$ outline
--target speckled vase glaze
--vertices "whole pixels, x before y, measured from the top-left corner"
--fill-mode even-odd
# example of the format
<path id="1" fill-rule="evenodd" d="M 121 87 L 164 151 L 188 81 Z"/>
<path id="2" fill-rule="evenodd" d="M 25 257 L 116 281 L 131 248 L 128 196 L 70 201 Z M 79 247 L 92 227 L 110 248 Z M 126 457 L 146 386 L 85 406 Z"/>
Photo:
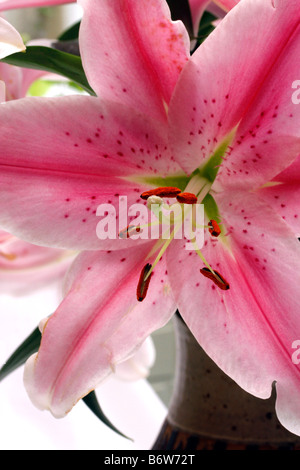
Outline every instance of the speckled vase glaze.
<path id="1" fill-rule="evenodd" d="M 204 352 L 192 335 L 178 314 L 175 319 L 176 348 L 177 354 L 173 394 L 171 399 L 167 416 L 160 432 L 151 450 L 174 450 L 181 452 L 203 450 L 300 450 L 300 438 L 286 430 L 279 422 L 275 413 L 275 391 L 270 399 L 266 400 L 257 399 L 242 390 L 238 385 L 222 372 Z"/>

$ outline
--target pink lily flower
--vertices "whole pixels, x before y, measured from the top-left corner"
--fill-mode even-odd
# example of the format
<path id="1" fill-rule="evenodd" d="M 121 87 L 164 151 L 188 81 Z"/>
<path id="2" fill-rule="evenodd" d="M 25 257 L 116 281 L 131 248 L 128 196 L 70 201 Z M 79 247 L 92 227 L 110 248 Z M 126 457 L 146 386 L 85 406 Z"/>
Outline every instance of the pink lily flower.
<path id="1" fill-rule="evenodd" d="M 26 364 L 24 377 L 26 388 L 34 404 L 58 417 L 64 416 L 80 398 L 96 387 L 121 362 L 130 357 L 150 333 L 166 324 L 177 308 L 198 341 L 214 361 L 244 389 L 262 399 L 270 396 L 272 384 L 276 380 L 278 416 L 283 425 L 300 435 L 299 368 L 292 362 L 293 342 L 300 337 L 299 306 L 299 248 L 293 224 L 289 226 L 275 206 L 267 203 L 265 194 L 270 182 L 296 161 L 300 151 L 300 110 L 291 101 L 291 86 L 299 70 L 300 13 L 297 0 L 245 0 L 232 10 L 191 58 L 187 34 L 181 23 L 171 21 L 166 3 L 162 0 L 132 2 L 80 0 L 84 13 L 80 36 L 82 58 L 89 82 L 99 97 L 66 97 L 50 99 L 27 99 L 5 104 L 0 113 L 2 152 L 0 158 L 1 203 L 0 220 L 4 228 L 32 242 L 83 250 L 74 263 L 66 280 L 64 301 L 44 325 L 41 349 Z M 207 230 L 202 254 L 185 249 L 185 240 L 99 240 L 96 234 L 98 206 L 103 203 L 113 204 L 118 212 L 119 196 L 126 196 L 129 204 L 134 204 L 145 190 L 173 185 L 198 196 L 198 202 L 204 201 L 208 219 L 220 217 L 222 232 L 217 239 Z M 149 264 L 155 268 L 149 286 L 141 272 Z M 203 256 L 221 277 L 203 270 Z M 147 296 L 140 303 L 136 297 L 137 286 L 140 297 L 148 287 Z M 112 24 L 115 41 L 117 49 L 111 48 Z M 295 201 L 290 211 L 297 213 Z"/>
<path id="2" fill-rule="evenodd" d="M 43 71 L 35 69 L 29 69 L 17 67 L 9 64 L 4 63 L 0 63 L 0 79 L 3 83 L 3 98 L 1 102 L 5 101 L 9 101 L 25 97 L 31 85 L 38 79 L 47 74 Z"/>
<path id="3" fill-rule="evenodd" d="M 52 282 L 62 280 L 67 270 L 75 257 L 75 253 L 53 248 L 37 246 L 23 241 L 1 230 L 0 235 L 0 292 L 5 294 L 24 295 Z"/>
<path id="4" fill-rule="evenodd" d="M 206 9 L 214 13 L 218 16 L 223 16 L 235 6 L 239 3 L 240 0 L 189 0 L 189 2 L 193 24 L 194 26 L 194 32 L 195 36 L 197 35 L 199 24 L 203 14 Z"/>

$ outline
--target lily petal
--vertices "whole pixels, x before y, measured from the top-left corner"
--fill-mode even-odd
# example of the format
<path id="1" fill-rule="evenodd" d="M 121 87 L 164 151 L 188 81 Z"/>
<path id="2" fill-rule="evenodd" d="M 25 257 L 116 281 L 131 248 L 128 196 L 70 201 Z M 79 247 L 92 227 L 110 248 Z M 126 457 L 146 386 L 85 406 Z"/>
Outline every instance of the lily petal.
<path id="1" fill-rule="evenodd" d="M 33 245 L 18 239 L 10 234 L 1 230 L 0 233 L 0 292 L 18 295 L 30 292 L 55 280 L 62 279 L 75 257 L 77 253 L 69 252 L 56 249 Z"/>
<path id="2" fill-rule="evenodd" d="M 192 18 L 194 27 L 194 35 L 197 36 L 200 21 L 203 14 L 207 6 L 210 2 L 210 0 L 189 0 L 189 4 Z"/>
<path id="3" fill-rule="evenodd" d="M 99 97 L 113 100 L 130 105 L 136 109 L 161 120 L 166 120 L 166 107 L 169 103 L 175 84 L 182 69 L 189 57 L 189 49 L 190 45 L 188 35 L 181 21 L 172 22 L 167 4 L 164 0 L 142 0 L 136 1 L 132 0 L 113 2 L 109 0 L 80 0 L 78 4 L 82 6 L 84 12 L 79 36 L 82 59 L 89 83 Z M 111 47 L 112 43 L 116 43 L 119 47 Z"/>
<path id="4" fill-rule="evenodd" d="M 224 168 L 222 179 L 223 184 L 237 184 L 234 171 L 239 175 L 241 185 L 263 182 L 276 174 L 296 158 L 295 152 L 299 144 L 299 110 L 292 102 L 292 85 L 299 67 L 298 45 L 300 32 L 300 13 L 298 1 L 292 0 L 288 2 L 283 0 L 277 1 L 244 0 L 231 10 L 193 55 L 180 77 L 171 104 L 169 112 L 172 145 L 175 157 L 189 174 L 214 152 L 223 139 L 235 130 L 240 123 L 234 149 L 223 164 Z M 246 152 L 250 152 L 246 171 L 244 161 Z M 246 141 L 239 146 L 242 135 Z M 256 153 L 263 154 L 263 158 L 259 159 Z M 270 151 L 272 156 L 272 164 L 270 164 Z M 263 44 L 268 44 L 268 47 L 261 48 Z M 228 178 L 228 168 L 232 177 Z"/>
<path id="5" fill-rule="evenodd" d="M 300 155 L 286 170 L 285 170 L 276 176 L 271 182 L 261 189 L 259 190 L 259 194 L 277 211 L 294 232 L 297 237 L 300 237 L 300 213 L 299 209 L 300 191 Z"/>
<path id="6" fill-rule="evenodd" d="M 0 110 L 0 130 L 2 146 L 0 159 L 1 203 L 1 222 L 3 229 L 23 239 L 32 243 L 70 249 L 100 249 L 103 245 L 96 232 L 98 222 L 97 209 L 100 204 L 105 203 L 115 206 L 118 215 L 120 197 L 127 197 L 128 205 L 141 201 L 139 195 L 150 186 L 126 178 L 142 176 L 161 176 L 178 172 L 179 166 L 171 160 L 167 145 L 165 128 L 159 123 L 146 119 L 127 107 L 116 103 L 101 103 L 98 98 L 82 96 L 70 96 L 55 98 L 38 98 L 19 100 L 3 104 Z M 105 249 L 111 249 L 105 239 Z M 132 241 L 124 241 L 122 248 Z"/>
<path id="7" fill-rule="evenodd" d="M 0 11 L 3 11 L 13 9 L 32 7 L 42 7 L 51 6 L 69 3 L 73 3 L 75 1 L 73 0 L 0 0 Z"/>
<path id="8" fill-rule="evenodd" d="M 238 0 L 212 0 L 214 1 L 208 0 L 189 0 L 189 3 L 193 22 L 194 28 L 194 33 L 196 37 L 197 35 L 200 21 L 203 14 L 206 9 L 211 12 L 217 16 L 221 16 L 222 17 L 240 1 Z"/>
<path id="9" fill-rule="evenodd" d="M 18 32 L 12 25 L 2 18 L 0 18 L 0 59 L 1 59 L 9 55 L 17 52 L 24 51 L 26 48 L 24 44 L 20 34 Z"/>
<path id="10" fill-rule="evenodd" d="M 115 366 L 115 371 L 116 375 L 120 380 L 129 381 L 137 380 L 148 377 L 151 369 L 154 364 L 156 356 L 156 352 L 154 343 L 150 335 L 144 342 L 141 346 L 132 357 L 125 361 L 120 363 Z"/>
<path id="11" fill-rule="evenodd" d="M 5 99 L 1 102 L 12 100 L 10 99 L 16 99 L 21 97 L 22 79 L 22 71 L 19 67 L 15 67 L 4 63 L 0 63 L 0 74 L 1 80 L 5 83 L 6 91 L 4 95 Z"/>
<path id="12" fill-rule="evenodd" d="M 228 11 L 230 10 L 238 4 L 240 0 L 213 0 L 218 6 L 226 11 Z"/>
<path id="13" fill-rule="evenodd" d="M 273 380 L 279 385 L 280 394 L 277 398 L 277 408 L 290 410 L 293 406 L 294 413 L 300 412 L 296 393 L 289 395 L 297 383 L 298 397 L 300 372 L 292 361 L 292 343 L 300 337 L 299 320 L 299 312 L 300 304 L 298 290 L 300 278 L 299 269 L 299 243 L 282 219 L 269 207 L 255 195 L 237 192 L 233 194 L 222 194 L 217 201 L 224 224 L 228 230 L 224 245 L 220 239 L 209 238 L 203 250 L 204 255 L 213 268 L 220 272 L 230 285 L 230 289 L 225 291 L 220 290 L 209 280 L 199 274 L 199 260 L 198 255 L 181 249 L 179 260 L 174 255 L 174 251 L 179 252 L 179 247 L 174 244 L 168 255 L 168 270 L 170 274 L 170 282 L 182 316 L 198 341 L 217 365 L 244 389 L 257 397 L 266 398 L 270 396 Z M 292 432 L 299 434 L 299 414 L 291 420 L 284 419 L 283 413 L 279 418 L 284 426 Z M 184 279 L 192 280 L 187 284 Z"/>
<path id="14" fill-rule="evenodd" d="M 18 295 L 26 295 L 46 285 L 49 286 L 51 282 L 56 282 L 63 279 L 74 258 L 74 254 L 70 252 L 59 253 L 55 256 L 54 252 L 46 254 L 42 249 L 42 247 L 37 247 L 41 249 L 40 264 L 19 268 L 12 262 L 10 267 L 3 267 L 1 261 L 0 272 L 0 292 L 5 294 Z"/>
<path id="15" fill-rule="evenodd" d="M 59 257 L 62 254 L 60 250 L 47 248 L 29 244 L 11 236 L 6 242 L 1 243 L 0 248 L 0 269 L 17 270 L 35 267 L 48 262 Z"/>
<path id="16" fill-rule="evenodd" d="M 0 63 L 0 74 L 1 80 L 5 81 L 6 89 L 6 101 L 8 101 L 25 97 L 30 87 L 34 81 L 47 74 L 43 71 L 31 69 L 24 69 L 4 63 Z"/>
<path id="17" fill-rule="evenodd" d="M 122 251 L 109 252 L 83 252 L 75 262 L 71 270 L 67 284 L 67 295 L 58 309 L 50 318 L 44 328 L 39 354 L 30 358 L 25 367 L 24 379 L 26 388 L 34 404 L 41 409 L 50 409 L 54 416 L 62 417 L 70 410 L 80 397 L 85 395 L 114 370 L 115 365 L 131 357 L 153 330 L 162 327 L 170 318 L 176 309 L 172 295 L 167 283 L 166 268 L 163 260 L 157 265 L 149 287 L 149 294 L 143 302 L 136 301 L 136 290 L 139 274 L 144 264 L 149 248 L 148 244 L 135 249 L 127 250 L 125 255 Z"/>

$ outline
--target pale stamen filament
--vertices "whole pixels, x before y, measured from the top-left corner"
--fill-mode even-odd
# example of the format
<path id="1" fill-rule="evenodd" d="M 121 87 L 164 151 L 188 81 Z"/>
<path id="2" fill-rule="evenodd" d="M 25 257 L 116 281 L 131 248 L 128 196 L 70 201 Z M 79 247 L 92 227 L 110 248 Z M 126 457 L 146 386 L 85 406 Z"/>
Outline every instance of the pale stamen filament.
<path id="1" fill-rule="evenodd" d="M 175 234 L 180 227 L 181 229 L 181 224 L 178 224 L 178 229 L 176 229 L 174 228 L 170 236 L 163 245 L 158 254 L 154 262 L 153 263 L 151 268 L 147 274 L 145 279 L 147 279 L 150 275 L 157 264 L 160 260 L 167 249 L 171 242 L 174 238 Z M 158 251 L 156 250 L 151 250 L 151 251 L 148 256 L 149 259 L 152 256 L 153 252 Z M 161 245 L 162 239 L 159 240 L 159 241 Z M 166 232 L 163 233 L 167 233 L 167 230 Z"/>

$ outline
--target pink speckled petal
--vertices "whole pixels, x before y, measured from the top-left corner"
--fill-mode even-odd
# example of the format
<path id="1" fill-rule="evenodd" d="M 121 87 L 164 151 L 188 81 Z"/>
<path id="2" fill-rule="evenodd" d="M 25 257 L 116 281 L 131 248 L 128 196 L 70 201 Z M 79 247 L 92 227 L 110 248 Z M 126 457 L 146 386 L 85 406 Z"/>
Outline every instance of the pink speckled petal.
<path id="1" fill-rule="evenodd" d="M 237 184 L 257 185 L 274 176 L 292 161 L 299 152 L 295 154 L 299 143 L 299 127 L 300 107 L 295 106 L 292 101 L 292 84 L 298 72 L 299 66 L 300 10 L 297 0 L 281 0 L 275 1 L 243 0 L 227 14 L 215 30 L 197 50 L 183 71 L 175 91 L 170 108 L 171 140 L 175 156 L 187 172 L 191 172 L 213 153 L 221 142 L 239 125 L 233 147 L 225 160 L 220 180 L 224 185 Z"/>
<path id="2" fill-rule="evenodd" d="M 259 194 L 277 211 L 294 232 L 297 237 L 300 237 L 300 207 L 299 203 L 300 199 L 300 155 L 286 170 L 285 170 L 279 174 L 272 180 L 270 185 L 259 190 Z"/>
<path id="3" fill-rule="evenodd" d="M 190 43 L 186 30 L 181 22 L 172 22 L 166 0 L 122 0 L 118 1 L 104 0 L 80 0 L 79 4 L 83 7 L 84 12 L 80 32 L 80 42 L 83 64 L 90 84 L 100 98 L 116 100 L 134 107 L 138 110 L 162 120 L 166 121 L 166 110 L 179 75 L 189 56 Z"/>
<path id="4" fill-rule="evenodd" d="M 140 195 L 149 185 L 127 180 L 128 177 L 167 175 L 178 172 L 179 166 L 172 161 L 167 145 L 165 128 L 161 124 L 147 119 L 127 107 L 114 103 L 103 103 L 97 98 L 81 96 L 70 96 L 55 98 L 38 98 L 18 100 L 3 104 L 0 109 L 1 167 L 0 180 L 1 184 L 0 217 L 2 227 L 9 232 L 29 242 L 62 248 L 79 249 L 89 249 L 110 248 L 110 240 L 99 240 L 96 230 L 98 225 L 97 208 L 102 203 L 114 205 L 118 217 L 120 198 L 127 199 L 128 206 L 141 201 Z M 111 240 L 116 249 L 127 247 L 127 240 Z M 116 234 L 127 226 L 117 227 Z"/>
<path id="5" fill-rule="evenodd" d="M 290 29 L 286 42 L 282 44 L 277 60 L 269 67 L 269 76 L 259 88 L 253 100 L 238 127 L 235 138 L 225 159 L 218 177 L 223 186 L 228 185 L 256 187 L 264 183 L 286 168 L 300 154 L 300 107 L 292 101 L 293 90 L 292 85 L 298 72 L 300 64 L 299 54 L 300 32 L 300 10 L 298 10 L 297 22 L 295 26 Z"/>
<path id="6" fill-rule="evenodd" d="M 217 200 L 223 223 L 228 231 L 225 237 L 227 244 L 223 244 L 221 238 L 215 239 L 208 235 L 203 253 L 207 260 L 230 284 L 230 290 L 223 291 L 198 272 L 203 265 L 197 253 L 179 249 L 180 241 L 171 245 L 167 260 L 170 281 L 180 313 L 199 342 L 213 360 L 234 380 L 244 389 L 250 393 L 262 398 L 269 398 L 273 381 L 277 383 L 281 393 L 277 398 L 277 409 L 286 411 L 286 416 L 293 409 L 294 419 L 285 419 L 283 412 L 279 414 L 282 424 L 293 432 L 299 434 L 300 411 L 298 398 L 300 385 L 300 368 L 292 362 L 293 342 L 300 337 L 299 309 L 300 305 L 298 292 L 300 279 L 299 266 L 300 246 L 294 235 L 280 217 L 255 195 L 237 192 L 233 193 L 223 193 Z"/>
<path id="7" fill-rule="evenodd" d="M 100 382 L 114 370 L 115 365 L 132 356 L 153 330 L 161 327 L 170 319 L 176 308 L 171 291 L 168 284 L 164 259 L 157 265 L 150 283 L 146 299 L 142 302 L 136 301 L 136 291 L 140 272 L 145 263 L 145 259 L 152 244 L 135 249 L 106 253 L 94 252 L 82 253 L 76 261 L 69 275 L 67 295 L 55 313 L 51 316 L 44 329 L 39 354 L 31 357 L 26 365 L 24 379 L 26 388 L 33 402 L 37 407 L 50 410 L 55 417 L 63 417 L 80 398 L 99 385 Z"/>

